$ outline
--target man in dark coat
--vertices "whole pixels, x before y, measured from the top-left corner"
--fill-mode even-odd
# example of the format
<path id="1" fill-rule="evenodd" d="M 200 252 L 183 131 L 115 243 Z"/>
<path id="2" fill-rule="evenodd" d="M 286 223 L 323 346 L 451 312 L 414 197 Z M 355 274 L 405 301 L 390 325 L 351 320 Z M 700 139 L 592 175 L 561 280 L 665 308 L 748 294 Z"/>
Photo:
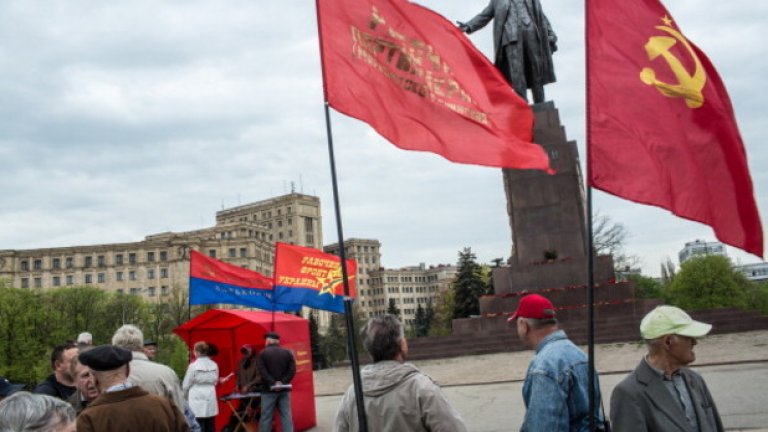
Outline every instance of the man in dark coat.
<path id="1" fill-rule="evenodd" d="M 132 359 L 131 351 L 111 345 L 103 345 L 80 354 L 79 361 L 90 368 L 95 382 L 101 394 L 86 407 L 77 418 L 77 432 L 104 431 L 144 432 L 151 431 L 185 432 L 189 431 L 188 423 L 179 409 L 167 398 L 151 394 L 128 381 L 129 363 Z"/>
<path id="2" fill-rule="evenodd" d="M 260 427 L 260 432 L 268 432 L 272 431 L 273 412 L 276 405 L 280 412 L 282 432 L 293 432 L 293 423 L 291 414 L 290 391 L 290 383 L 295 374 L 295 358 L 291 352 L 279 346 L 280 336 L 274 332 L 270 332 L 265 335 L 266 346 L 258 356 L 258 366 L 262 381 L 262 409 Z"/>
<path id="3" fill-rule="evenodd" d="M 78 347 L 73 343 L 69 342 L 54 347 L 51 354 L 51 365 L 53 373 L 35 387 L 34 393 L 49 395 L 66 401 L 76 390 L 74 379 L 71 374 L 72 367 L 71 362 L 78 356 Z"/>
<path id="4" fill-rule="evenodd" d="M 494 45 L 496 66 L 519 95 L 527 100 L 527 88 L 532 90 L 534 103 L 544 102 L 544 85 L 556 81 L 551 54 L 557 50 L 557 38 L 542 10 L 539 0 L 490 0 L 489 4 L 483 11 L 466 23 L 458 22 L 460 29 L 469 34 L 486 26 L 489 21 L 494 20 Z"/>
<path id="5" fill-rule="evenodd" d="M 679 308 L 671 306 L 659 306 L 642 319 L 640 328 L 642 336 L 646 341 L 648 352 L 634 371 L 615 387 L 611 397 L 610 415 L 614 430 L 624 432 L 648 432 L 652 431 L 679 432 L 691 431 L 702 432 L 720 432 L 724 429 L 715 404 L 705 382 L 699 374 L 685 367 L 696 359 L 692 348 L 697 344 L 696 339 L 705 336 L 711 329 L 711 325 L 695 321 Z"/>

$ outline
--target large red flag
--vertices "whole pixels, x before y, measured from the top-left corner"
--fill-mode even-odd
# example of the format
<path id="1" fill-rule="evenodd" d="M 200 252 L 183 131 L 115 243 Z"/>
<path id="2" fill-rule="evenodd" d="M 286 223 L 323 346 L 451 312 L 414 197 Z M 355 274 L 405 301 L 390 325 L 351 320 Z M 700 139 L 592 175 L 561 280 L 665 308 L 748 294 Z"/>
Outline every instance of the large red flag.
<path id="1" fill-rule="evenodd" d="M 762 257 L 763 253 L 763 236 L 744 149 L 727 91 L 707 56 L 683 35 L 659 0 L 588 0 L 588 112 L 589 123 L 588 144 L 589 182 L 591 186 L 627 199 L 668 209 L 678 216 L 710 225 L 721 241 Z"/>
<path id="2" fill-rule="evenodd" d="M 392 143 L 402 149 L 434 152 L 454 162 L 509 168 L 549 169 L 548 155 L 540 146 L 531 143 L 533 118 L 530 107 L 512 89 L 496 69 L 453 24 L 432 11 L 404 0 L 317 0 L 325 96 L 330 106 L 343 113 L 366 122 Z"/>

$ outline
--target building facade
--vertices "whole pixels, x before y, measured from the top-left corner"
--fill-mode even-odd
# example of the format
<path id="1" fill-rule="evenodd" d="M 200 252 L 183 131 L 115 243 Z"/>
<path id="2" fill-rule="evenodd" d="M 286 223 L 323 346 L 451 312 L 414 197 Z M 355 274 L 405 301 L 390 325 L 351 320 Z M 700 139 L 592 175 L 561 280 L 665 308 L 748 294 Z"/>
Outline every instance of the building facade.
<path id="1" fill-rule="evenodd" d="M 322 247 L 321 215 L 319 198 L 296 193 L 286 195 L 216 212 L 216 226 L 187 232 L 169 232 L 146 236 L 141 242 L 24 250 L 0 250 L 0 278 L 9 279 L 13 287 L 46 289 L 60 287 L 90 285 L 109 291 L 144 296 L 150 299 L 156 299 L 169 294 L 173 286 L 188 290 L 189 268 L 189 250 L 193 249 L 215 258 L 271 276 L 274 256 L 274 243 L 278 241 L 318 248 Z"/>
<path id="2" fill-rule="evenodd" d="M 696 240 L 692 242 L 687 242 L 682 250 L 678 254 L 680 264 L 681 264 L 694 256 L 701 255 L 712 255 L 727 256 L 727 252 L 724 244 L 720 242 L 708 242 L 701 240 Z"/>
<path id="3" fill-rule="evenodd" d="M 758 263 L 748 264 L 736 266 L 735 269 L 741 272 L 749 280 L 757 282 L 768 281 L 768 262 L 762 262 Z"/>

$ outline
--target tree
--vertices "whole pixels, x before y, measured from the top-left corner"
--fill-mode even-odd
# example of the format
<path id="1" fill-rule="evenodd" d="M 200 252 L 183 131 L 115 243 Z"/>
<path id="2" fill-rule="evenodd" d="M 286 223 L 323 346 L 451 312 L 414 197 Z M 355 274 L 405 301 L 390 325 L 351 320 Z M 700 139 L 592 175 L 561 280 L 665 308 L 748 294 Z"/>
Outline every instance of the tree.
<path id="1" fill-rule="evenodd" d="M 344 315 L 335 314 L 331 314 L 331 320 L 326 335 L 322 338 L 321 349 L 322 354 L 331 367 L 337 362 L 347 358 L 347 342 L 345 320 Z"/>
<path id="2" fill-rule="evenodd" d="M 430 321 L 430 327 L 429 336 L 441 336 L 450 335 L 452 332 L 452 322 L 454 311 L 454 289 L 447 289 L 437 294 L 435 298 L 435 304 L 434 308 L 430 307 L 432 317 Z"/>
<path id="3" fill-rule="evenodd" d="M 729 259 L 722 256 L 710 255 L 694 256 L 682 264 L 680 270 L 672 280 L 668 287 L 669 302 L 687 310 L 692 310 L 725 307 L 734 307 L 747 308 L 749 304 L 749 294 L 752 285 L 743 274 L 733 268 Z"/>
<path id="4" fill-rule="evenodd" d="M 394 298 L 390 298 L 388 303 L 387 314 L 390 314 L 400 318 L 401 314 L 401 313 L 400 309 L 396 307 L 395 300 Z"/>
<path id="5" fill-rule="evenodd" d="M 594 214 L 592 223 L 593 229 L 593 246 L 595 254 L 600 255 L 612 255 L 614 260 L 614 268 L 624 271 L 638 266 L 639 260 L 637 256 L 627 254 L 624 249 L 627 239 L 630 235 L 628 231 L 624 225 L 620 223 L 614 223 L 607 215 L 601 214 L 599 211 Z"/>
<path id="6" fill-rule="evenodd" d="M 319 332 L 319 326 L 313 310 L 310 310 L 309 316 L 310 342 L 312 357 L 313 370 L 323 369 L 326 365 L 326 362 L 322 351 L 321 350 L 321 336 Z"/>
<path id="7" fill-rule="evenodd" d="M 479 314 L 479 297 L 488 293 L 488 286 L 484 279 L 485 277 L 481 267 L 476 261 L 476 255 L 472 253 L 471 248 L 465 248 L 459 253 L 458 268 L 456 278 L 452 285 L 454 292 L 454 305 L 453 318 L 466 318 L 470 316 Z"/>
<path id="8" fill-rule="evenodd" d="M 638 274 L 630 274 L 626 278 L 632 282 L 635 289 L 635 298 L 646 298 L 665 299 L 665 294 L 663 284 L 652 278 Z"/>

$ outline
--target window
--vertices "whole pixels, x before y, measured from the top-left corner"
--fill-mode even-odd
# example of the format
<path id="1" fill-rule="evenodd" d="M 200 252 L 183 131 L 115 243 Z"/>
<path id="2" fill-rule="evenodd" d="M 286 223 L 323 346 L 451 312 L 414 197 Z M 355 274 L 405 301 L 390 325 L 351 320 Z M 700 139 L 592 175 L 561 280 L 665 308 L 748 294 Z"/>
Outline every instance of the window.
<path id="1" fill-rule="evenodd" d="M 240 257 L 242 258 L 246 258 L 247 256 L 247 249 L 245 248 L 240 248 Z"/>
<path id="2" fill-rule="evenodd" d="M 85 284 L 91 284 L 92 282 L 92 274 L 88 273 L 89 274 L 85 274 Z"/>
<path id="3" fill-rule="evenodd" d="M 20 262 L 21 271 L 28 271 L 29 269 L 29 262 L 25 260 Z"/>
<path id="4" fill-rule="evenodd" d="M 147 278 L 150 279 L 154 279 L 155 277 L 155 270 L 153 269 L 148 269 L 147 272 Z"/>
<path id="5" fill-rule="evenodd" d="M 119 254 L 115 255 L 115 264 L 118 265 L 123 265 L 123 254 Z"/>
<path id="6" fill-rule="evenodd" d="M 154 262 L 155 260 L 155 252 L 147 252 L 147 261 L 150 262 Z"/>
<path id="7" fill-rule="evenodd" d="M 105 283 L 106 281 L 106 274 L 102 272 L 101 272 L 97 274 L 97 282 L 100 283 Z"/>
<path id="8" fill-rule="evenodd" d="M 88 268 L 91 267 L 92 267 L 92 257 L 90 256 L 86 256 L 85 259 L 84 263 L 84 267 Z"/>
<path id="9" fill-rule="evenodd" d="M 290 214 L 292 213 L 292 209 L 291 206 L 288 206 L 287 209 L 287 213 Z"/>
<path id="10" fill-rule="evenodd" d="M 168 286 L 162 286 L 161 289 L 161 294 L 162 296 L 166 296 L 169 295 L 169 291 Z"/>
<path id="11" fill-rule="evenodd" d="M 65 267 L 68 268 L 72 268 L 73 266 L 73 257 L 66 257 L 65 262 Z"/>
<path id="12" fill-rule="evenodd" d="M 21 288 L 29 288 L 29 278 L 21 278 Z"/>
<path id="13" fill-rule="evenodd" d="M 119 272 L 116 272 L 116 280 L 119 281 L 123 281 L 124 279 L 123 275 L 125 274 L 121 271 L 117 271 Z"/>
<path id="14" fill-rule="evenodd" d="M 293 233 L 292 230 L 289 230 L 288 232 L 288 236 L 289 238 L 293 237 Z"/>
<path id="15" fill-rule="evenodd" d="M 100 254 L 97 258 L 97 263 L 98 267 L 105 267 L 106 265 L 106 263 L 105 256 L 101 255 Z"/>
<path id="16" fill-rule="evenodd" d="M 134 270 L 130 271 L 129 272 L 129 280 L 134 281 L 136 280 L 136 271 L 132 271 Z"/>
<path id="17" fill-rule="evenodd" d="M 151 297 L 157 296 L 156 295 L 156 288 L 154 287 L 148 287 L 148 291 L 147 295 Z"/>
<path id="18" fill-rule="evenodd" d="M 37 288 L 41 288 L 42 286 L 42 279 L 41 277 L 38 277 L 34 278 L 34 287 Z"/>
<path id="19" fill-rule="evenodd" d="M 60 276 L 55 276 L 52 278 L 52 282 L 53 286 L 60 286 L 61 284 L 61 280 Z"/>
<path id="20" fill-rule="evenodd" d="M 124 293 L 124 289 L 120 288 L 118 290 L 117 288 L 117 292 L 118 294 L 122 294 Z"/>
<path id="21" fill-rule="evenodd" d="M 74 276 L 72 275 L 67 275 L 66 278 L 66 285 L 70 286 L 74 284 Z"/>
<path id="22" fill-rule="evenodd" d="M 59 258 L 53 258 L 52 263 L 52 268 L 55 269 L 60 269 L 61 267 L 61 259 Z"/>
<path id="23" fill-rule="evenodd" d="M 278 223 L 278 227 L 281 228 L 282 228 L 283 225 L 282 220 L 279 220 Z"/>
<path id="24" fill-rule="evenodd" d="M 235 258 L 236 256 L 236 249 L 234 248 L 229 248 L 228 251 L 228 257 L 231 258 Z"/>
<path id="25" fill-rule="evenodd" d="M 163 278 L 168 278 L 168 269 L 166 268 L 161 268 L 160 271 L 160 277 Z"/>
<path id="26" fill-rule="evenodd" d="M 167 261 L 168 259 L 168 255 L 167 251 L 161 251 L 160 254 L 160 261 Z"/>
<path id="27" fill-rule="evenodd" d="M 41 270 L 42 268 L 42 260 L 40 259 L 35 259 L 33 262 L 34 269 L 37 270 Z"/>
<path id="28" fill-rule="evenodd" d="M 139 295 L 141 291 L 141 288 L 139 288 L 133 287 L 135 288 L 130 288 L 130 294 L 133 295 Z"/>
<path id="29" fill-rule="evenodd" d="M 216 250 L 214 249 L 210 249 L 208 253 L 209 256 L 213 258 L 216 258 Z"/>
<path id="30" fill-rule="evenodd" d="M 129 256 L 129 264 L 136 264 L 137 256 L 136 258 L 136 253 L 129 253 L 128 258 Z"/>

